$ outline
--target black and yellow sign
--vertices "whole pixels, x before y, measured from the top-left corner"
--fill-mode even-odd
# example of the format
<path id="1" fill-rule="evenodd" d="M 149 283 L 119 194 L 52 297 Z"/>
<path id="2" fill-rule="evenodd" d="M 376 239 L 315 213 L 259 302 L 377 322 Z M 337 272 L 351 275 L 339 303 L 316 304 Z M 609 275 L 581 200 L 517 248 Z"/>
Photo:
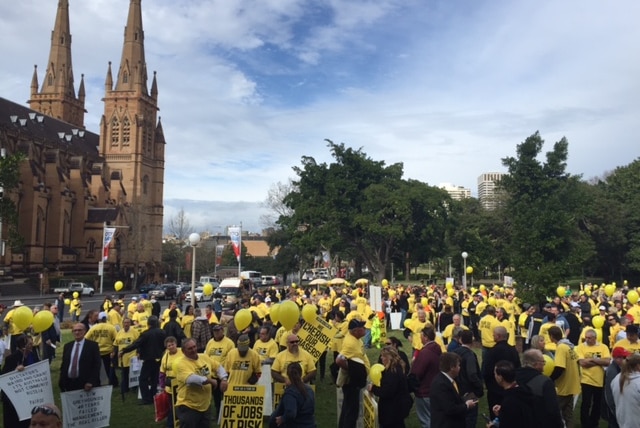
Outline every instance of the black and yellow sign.
<path id="1" fill-rule="evenodd" d="M 364 392 L 363 397 L 363 428 L 378 428 L 378 405 L 373 396 L 369 392 Z"/>
<path id="2" fill-rule="evenodd" d="M 262 428 L 263 424 L 263 411 L 265 391 L 263 385 L 231 385 L 224 394 L 223 399 L 221 428 Z"/>
<path id="3" fill-rule="evenodd" d="M 320 316 L 317 316 L 313 323 L 305 322 L 297 334 L 300 340 L 300 347 L 312 355 L 316 363 L 324 351 L 326 351 L 331 342 L 331 341 L 338 331 L 335 327 Z"/>

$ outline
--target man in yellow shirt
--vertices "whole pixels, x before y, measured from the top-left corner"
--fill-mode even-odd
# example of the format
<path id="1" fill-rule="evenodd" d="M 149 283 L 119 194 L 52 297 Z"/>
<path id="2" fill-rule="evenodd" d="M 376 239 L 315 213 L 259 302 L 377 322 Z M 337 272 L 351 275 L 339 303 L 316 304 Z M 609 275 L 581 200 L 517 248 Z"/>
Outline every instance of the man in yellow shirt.
<path id="1" fill-rule="evenodd" d="M 453 324 L 449 324 L 442 333 L 442 337 L 445 344 L 450 343 L 453 337 L 453 332 L 456 327 L 466 330 L 470 329 L 466 326 L 461 324 L 462 318 L 459 314 L 454 314 L 452 320 L 453 318 Z"/>
<path id="2" fill-rule="evenodd" d="M 581 379 L 582 401 L 580 412 L 581 427 L 589 428 L 597 428 L 598 426 L 601 413 L 601 405 L 604 388 L 605 368 L 611 363 L 609 348 L 605 345 L 596 341 L 596 332 L 592 329 L 588 329 L 585 335 L 586 341 L 576 347 L 576 352 L 579 358 L 578 362 L 581 368 Z"/>
<path id="3" fill-rule="evenodd" d="M 274 360 L 271 371 L 272 377 L 274 382 L 280 382 L 288 385 L 289 382 L 286 374 L 288 365 L 294 362 L 298 362 L 302 369 L 302 378 L 303 382 L 308 383 L 316 377 L 316 368 L 313 356 L 303 349 L 299 348 L 299 337 L 295 334 L 289 334 L 287 337 L 287 348 L 277 354 Z"/>
<path id="4" fill-rule="evenodd" d="M 628 324 L 626 327 L 626 338 L 622 339 L 615 343 L 614 347 L 621 347 L 629 352 L 634 353 L 640 353 L 639 327 L 634 324 Z"/>
<path id="5" fill-rule="evenodd" d="M 118 381 L 115 370 L 112 366 L 112 359 L 115 359 L 114 346 L 113 344 L 116 338 L 117 332 L 114 326 L 107 322 L 107 314 L 104 312 L 100 312 L 98 318 L 98 322 L 90 328 L 85 337 L 87 340 L 91 340 L 98 343 L 104 369 L 107 376 L 112 386 L 118 386 Z"/>
<path id="6" fill-rule="evenodd" d="M 147 329 L 147 323 L 150 316 L 146 311 L 143 303 L 138 303 L 137 307 L 137 311 L 132 315 L 132 320 L 134 324 L 134 328 L 140 333 Z"/>
<path id="7" fill-rule="evenodd" d="M 180 422 L 180 427 L 187 428 L 207 427 L 211 425 L 209 408 L 211 404 L 212 390 L 219 390 L 222 394 L 227 388 L 227 374 L 223 367 L 217 362 L 212 360 L 204 354 L 198 354 L 195 339 L 186 339 L 182 346 L 184 357 L 175 363 L 176 368 L 175 372 L 178 388 L 176 406 L 176 416 Z"/>
<path id="8" fill-rule="evenodd" d="M 563 338 L 563 333 L 561 328 L 557 326 L 551 326 L 548 331 L 549 337 L 555 346 L 555 367 L 550 377 L 555 382 L 558 396 L 558 401 L 563 419 L 566 427 L 572 427 L 573 415 L 573 397 L 581 393 L 580 382 L 580 372 L 578 362 L 579 358 L 572 345 L 569 341 Z"/>
<path id="9" fill-rule="evenodd" d="M 250 348 L 250 340 L 248 334 L 243 334 L 238 337 L 237 348 L 233 349 L 228 353 L 223 366 L 229 375 L 229 384 L 234 385 L 251 385 L 256 384 L 261 374 L 261 362 L 260 357 L 257 352 Z"/>
<path id="10" fill-rule="evenodd" d="M 487 349 L 494 348 L 495 342 L 493 332 L 496 327 L 503 326 L 500 322 L 496 317 L 496 310 L 494 306 L 488 305 L 485 310 L 485 315 L 481 318 L 479 322 L 478 327 L 480 334 L 483 350 L 483 358 Z"/>
<path id="11" fill-rule="evenodd" d="M 108 322 L 116 328 L 116 331 L 119 331 L 122 327 L 122 316 L 120 312 L 121 307 L 119 302 L 115 301 L 112 306 L 112 308 L 108 311 L 107 316 Z"/>
<path id="12" fill-rule="evenodd" d="M 258 340 L 254 344 L 253 350 L 257 352 L 260 358 L 262 363 L 267 362 L 272 362 L 279 351 L 278 345 L 275 340 L 270 337 L 270 328 L 265 326 L 260 328 Z"/>
<path id="13" fill-rule="evenodd" d="M 213 334 L 213 338 L 207 343 L 204 354 L 212 360 L 223 366 L 228 353 L 236 347 L 232 340 L 225 336 L 223 326 L 219 324 L 212 325 Z M 216 407 L 216 411 L 215 415 L 218 415 L 221 409 L 222 393 L 219 389 L 215 389 L 213 393 L 214 395 L 213 399 Z"/>
<path id="14" fill-rule="evenodd" d="M 139 332 L 131 327 L 132 323 L 128 317 L 123 320 L 123 328 L 117 333 L 113 344 L 115 348 L 113 352 L 117 354 L 118 348 L 122 349 L 134 343 L 139 338 Z M 121 392 L 125 393 L 129 391 L 129 376 L 131 360 L 136 354 L 135 349 L 121 356 L 119 360 L 119 365 L 121 369 Z"/>
<path id="15" fill-rule="evenodd" d="M 132 318 L 135 312 L 137 311 L 138 299 L 138 298 L 134 296 L 130 299 L 133 300 L 128 304 L 127 309 L 128 318 Z"/>

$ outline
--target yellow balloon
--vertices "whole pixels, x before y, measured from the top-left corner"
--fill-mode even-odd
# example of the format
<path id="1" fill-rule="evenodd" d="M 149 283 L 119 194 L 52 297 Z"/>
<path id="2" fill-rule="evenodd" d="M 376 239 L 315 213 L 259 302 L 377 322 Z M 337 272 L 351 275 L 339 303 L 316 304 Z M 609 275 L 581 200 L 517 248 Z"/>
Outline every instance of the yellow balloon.
<path id="1" fill-rule="evenodd" d="M 389 290 L 389 296 L 390 298 L 394 298 L 396 295 L 396 294 L 395 290 Z"/>
<path id="2" fill-rule="evenodd" d="M 633 304 L 637 303 L 638 300 L 640 296 L 636 290 L 630 290 L 627 294 L 627 298 L 629 302 Z"/>
<path id="3" fill-rule="evenodd" d="M 552 373 L 555 367 L 555 365 L 554 361 L 550 356 L 545 354 L 543 357 L 545 361 L 543 370 L 543 374 L 546 376 L 550 376 Z"/>
<path id="4" fill-rule="evenodd" d="M 486 286 L 483 284 L 482 283 L 479 287 L 480 292 L 481 291 L 485 291 L 486 290 Z"/>
<path id="5" fill-rule="evenodd" d="M 33 317 L 32 324 L 35 333 L 40 333 L 46 330 L 53 325 L 54 317 L 53 313 L 47 310 L 41 310 Z"/>
<path id="6" fill-rule="evenodd" d="M 383 287 L 388 287 L 389 285 L 389 283 L 387 279 L 383 279 L 381 282 Z"/>
<path id="7" fill-rule="evenodd" d="M 473 268 L 472 266 L 468 266 L 466 269 L 466 273 L 468 274 L 472 274 L 473 272 Z"/>
<path id="8" fill-rule="evenodd" d="M 300 312 L 299 308 L 296 303 L 290 300 L 285 300 L 287 301 L 282 302 L 279 312 L 278 318 L 283 327 L 287 330 L 291 330 L 298 321 L 300 317 Z"/>
<path id="9" fill-rule="evenodd" d="M 279 303 L 274 305 L 273 304 L 270 308 L 269 313 L 270 318 L 272 321 L 274 325 L 278 323 L 279 318 L 278 317 L 279 315 L 280 305 Z"/>
<path id="10" fill-rule="evenodd" d="M 114 285 L 114 289 L 117 291 L 119 291 L 123 289 L 124 285 L 122 281 L 116 281 Z"/>
<path id="11" fill-rule="evenodd" d="M 292 288 L 296 288 L 297 286 L 297 285 L 294 281 L 291 285 Z"/>
<path id="12" fill-rule="evenodd" d="M 489 297 L 488 300 L 488 304 L 492 306 L 495 306 L 496 304 L 496 299 L 493 297 Z"/>
<path id="13" fill-rule="evenodd" d="M 382 374 L 385 368 L 383 364 L 376 363 L 371 366 L 369 373 L 369 375 L 373 384 L 374 385 L 379 387 L 380 385 Z"/>
<path id="14" fill-rule="evenodd" d="M 453 288 L 453 283 L 449 281 L 450 282 L 446 282 L 446 289 L 450 289 Z"/>
<path id="15" fill-rule="evenodd" d="M 79 293 L 77 292 L 73 292 L 73 298 L 77 298 L 76 299 L 79 297 Z"/>
<path id="16" fill-rule="evenodd" d="M 310 323 L 314 323 L 316 320 L 317 309 L 315 305 L 311 304 L 307 304 L 303 306 L 302 313 L 302 317 L 306 322 Z"/>
<path id="17" fill-rule="evenodd" d="M 610 297 L 614 294 L 616 290 L 616 286 L 613 284 L 607 284 L 604 289 L 606 295 Z"/>
<path id="18" fill-rule="evenodd" d="M 594 327 L 599 329 L 602 328 L 605 322 L 605 318 L 600 315 L 599 315 L 592 317 L 592 324 Z"/>
<path id="19" fill-rule="evenodd" d="M 422 297 L 420 301 L 420 302 L 424 308 L 425 307 L 428 306 L 428 299 L 426 297 Z"/>
<path id="20" fill-rule="evenodd" d="M 451 288 L 447 290 L 447 294 L 449 297 L 453 297 L 455 293 L 455 290 Z"/>
<path id="21" fill-rule="evenodd" d="M 25 306 L 21 306 L 15 310 L 12 319 L 12 321 L 18 329 L 22 330 L 26 330 L 31 324 L 33 319 L 33 312 L 29 307 Z"/>
<path id="22" fill-rule="evenodd" d="M 210 296 L 213 292 L 213 288 L 212 284 L 208 283 L 206 283 L 203 287 L 203 294 L 206 296 Z"/>
<path id="23" fill-rule="evenodd" d="M 234 318 L 235 325 L 238 331 L 242 331 L 249 326 L 252 320 L 252 315 L 250 310 L 244 308 L 237 311 Z"/>
<path id="24" fill-rule="evenodd" d="M 556 290 L 557 295 L 560 297 L 564 297 L 566 292 L 566 291 L 565 287 L 562 286 L 558 286 Z"/>
<path id="25" fill-rule="evenodd" d="M 64 304 L 66 305 L 70 305 L 71 301 L 71 300 L 67 298 L 67 299 L 64 300 Z"/>
<path id="26" fill-rule="evenodd" d="M 623 283 L 624 286 L 627 286 L 628 285 L 628 281 L 626 280 L 624 280 Z"/>

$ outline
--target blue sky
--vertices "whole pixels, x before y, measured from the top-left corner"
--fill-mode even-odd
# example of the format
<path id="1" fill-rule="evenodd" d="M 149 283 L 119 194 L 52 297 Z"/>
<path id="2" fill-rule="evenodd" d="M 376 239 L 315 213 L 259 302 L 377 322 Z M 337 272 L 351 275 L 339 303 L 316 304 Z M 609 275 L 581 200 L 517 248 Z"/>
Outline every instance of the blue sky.
<path id="1" fill-rule="evenodd" d="M 611 2 L 590 1 L 388 0 L 234 0 L 142 0 L 147 66 L 158 73 L 160 113 L 166 137 L 165 218 L 171 218 L 182 206 L 199 230 L 243 222 L 247 230 L 260 231 L 261 203 L 274 183 L 288 181 L 302 156 L 313 156 L 319 161 L 331 161 L 324 139 L 363 149 L 372 159 L 404 163 L 406 177 L 436 185 L 447 182 L 477 190 L 477 176 L 486 171 L 503 171 L 501 159 L 515 154 L 515 146 L 538 129 L 546 142 L 545 151 L 565 135 L 569 142 L 568 171 L 591 179 L 637 159 L 640 133 L 640 58 L 638 54 L 640 3 L 634 0 Z M 119 66 L 128 0 L 70 0 L 73 59 L 76 83 L 84 72 L 87 89 L 87 127 L 96 132 L 103 107 L 101 102 L 108 60 Z M 44 74 L 57 0 L 25 0 L 0 3 L 0 56 L 11 59 L 0 64 L 0 95 L 21 103 L 28 98 L 33 63 Z"/>

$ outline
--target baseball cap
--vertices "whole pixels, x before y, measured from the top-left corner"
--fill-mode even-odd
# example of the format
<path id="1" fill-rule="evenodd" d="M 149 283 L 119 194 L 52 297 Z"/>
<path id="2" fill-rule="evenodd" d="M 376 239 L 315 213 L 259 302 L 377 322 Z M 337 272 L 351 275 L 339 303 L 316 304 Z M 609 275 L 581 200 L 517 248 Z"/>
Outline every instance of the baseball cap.
<path id="1" fill-rule="evenodd" d="M 599 306 L 599 310 L 602 311 L 606 311 L 606 307 L 604 305 L 600 305 L 602 306 Z"/>
<path id="2" fill-rule="evenodd" d="M 573 308 L 578 308 L 581 306 L 576 302 L 571 302 L 570 305 Z"/>
<path id="3" fill-rule="evenodd" d="M 247 351 L 249 349 L 250 341 L 249 336 L 245 334 L 241 334 L 238 339 L 237 346 L 238 351 L 243 352 Z"/>
<path id="4" fill-rule="evenodd" d="M 107 313 L 105 312 L 100 312 L 99 315 L 98 319 L 108 318 L 107 317 Z"/>
<path id="5" fill-rule="evenodd" d="M 214 331 L 222 330 L 223 328 L 224 327 L 220 324 L 213 324 L 212 329 Z"/>
<path id="6" fill-rule="evenodd" d="M 546 303 L 544 306 L 545 309 L 549 309 L 553 307 L 554 305 L 550 303 Z"/>
<path id="7" fill-rule="evenodd" d="M 349 321 L 348 328 L 349 330 L 357 328 L 364 327 L 366 322 L 355 319 L 351 319 L 353 320 Z"/>
<path id="8" fill-rule="evenodd" d="M 615 358 L 625 358 L 633 354 L 625 349 L 626 348 L 620 347 L 615 347 L 612 351 L 612 357 Z"/>
<path id="9" fill-rule="evenodd" d="M 131 299 L 134 301 L 137 301 L 139 299 L 135 296 L 134 295 Z"/>

